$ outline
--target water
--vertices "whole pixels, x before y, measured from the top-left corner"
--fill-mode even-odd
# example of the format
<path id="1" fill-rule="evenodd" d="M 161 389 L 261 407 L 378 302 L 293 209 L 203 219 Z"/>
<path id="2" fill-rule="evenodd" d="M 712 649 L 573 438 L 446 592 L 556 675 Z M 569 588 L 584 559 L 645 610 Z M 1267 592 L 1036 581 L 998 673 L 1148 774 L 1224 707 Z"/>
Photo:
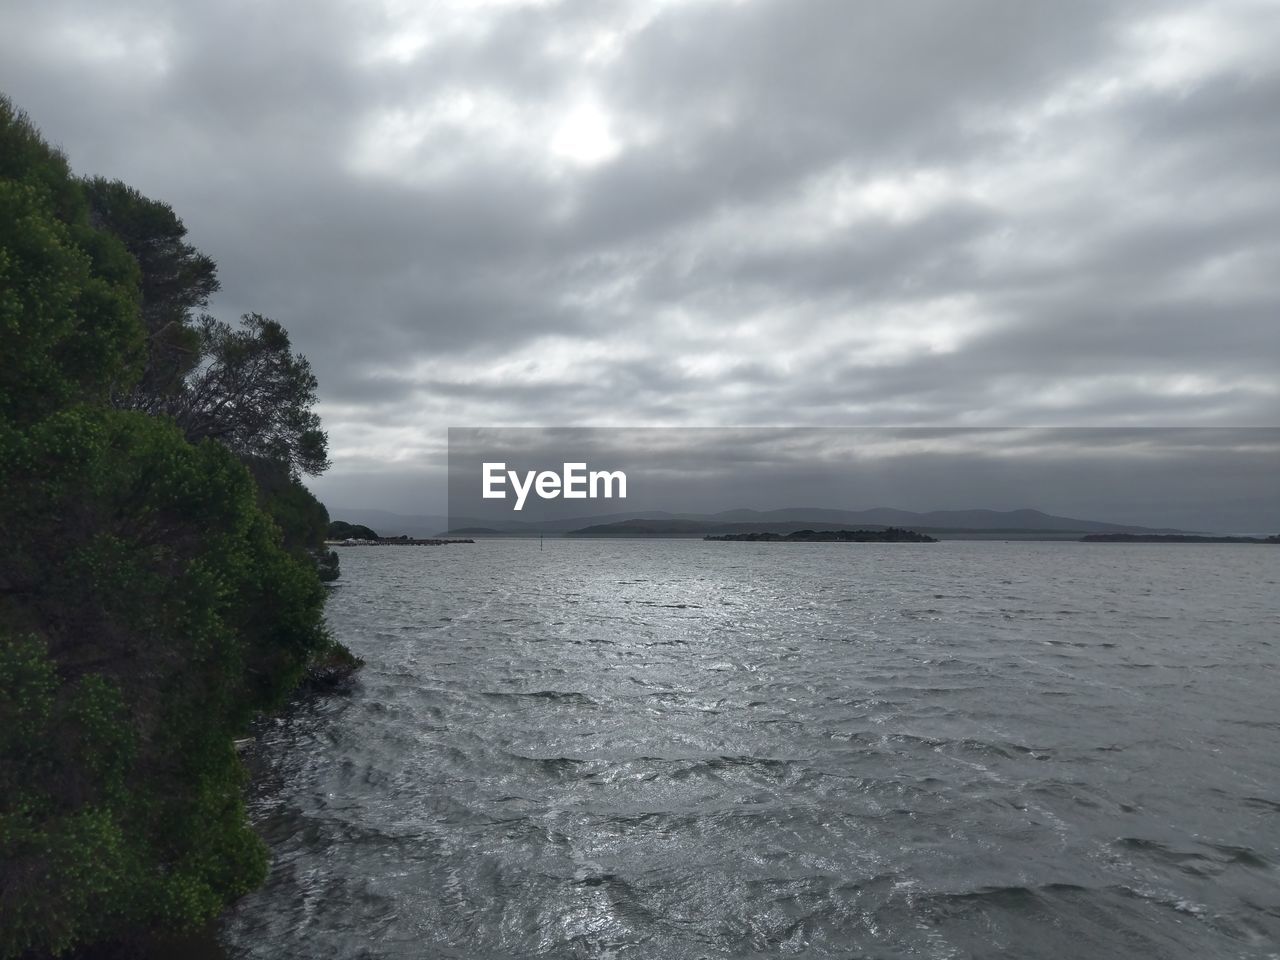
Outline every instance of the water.
<path id="1" fill-rule="evenodd" d="M 274 853 L 270 882 L 228 914 L 220 934 L 229 958 L 616 957 L 1207 958 L 1280 956 L 1280 549 L 1247 546 L 946 543 L 927 545 L 552 541 L 486 541 L 469 547 L 348 549 L 329 613 L 333 627 L 368 663 L 352 695 L 311 704 L 266 724 L 250 753 L 252 814 Z"/>

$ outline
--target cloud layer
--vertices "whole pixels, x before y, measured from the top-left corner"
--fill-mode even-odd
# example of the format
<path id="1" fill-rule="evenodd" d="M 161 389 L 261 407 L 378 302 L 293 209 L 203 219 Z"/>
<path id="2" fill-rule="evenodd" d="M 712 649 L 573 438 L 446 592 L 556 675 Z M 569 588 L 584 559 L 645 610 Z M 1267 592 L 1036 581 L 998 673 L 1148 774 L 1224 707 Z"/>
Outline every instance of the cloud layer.
<path id="1" fill-rule="evenodd" d="M 46 3 L 0 9 L 0 85 L 84 171 L 118 177 L 173 205 L 221 269 L 220 315 L 257 310 L 283 321 L 317 369 L 336 467 L 316 488 L 333 503 L 366 505 L 392 489 L 399 509 L 424 510 L 411 479 L 438 476 L 447 425 L 1270 425 L 1280 422 L 1280 166 L 1280 12 L 1271 1 L 1035 3 L 1006 0 L 853 5 L 842 0 L 721 0 L 403 3 Z"/>

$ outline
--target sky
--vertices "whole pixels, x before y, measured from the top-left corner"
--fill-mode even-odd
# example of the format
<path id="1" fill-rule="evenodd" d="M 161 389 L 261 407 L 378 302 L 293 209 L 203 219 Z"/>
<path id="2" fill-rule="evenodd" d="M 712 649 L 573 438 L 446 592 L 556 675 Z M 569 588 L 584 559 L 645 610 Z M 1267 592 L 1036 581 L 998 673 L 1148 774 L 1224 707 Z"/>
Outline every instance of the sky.
<path id="1" fill-rule="evenodd" d="M 953 427 L 497 428 L 449 429 L 448 516 L 425 533 L 455 528 L 612 515 L 612 520 L 655 511 L 704 515 L 759 504 L 775 509 L 816 507 L 856 509 L 871 503 L 913 511 L 1040 508 L 1053 515 L 1187 531 L 1253 534 L 1280 532 L 1280 428 L 1168 427 L 957 428 Z M 625 474 L 625 503 L 618 498 L 620 480 L 589 495 L 591 472 Z M 545 471 L 560 478 L 540 497 L 530 478 Z M 577 479 L 574 499 L 559 495 L 569 463 Z M 391 529 L 397 521 L 379 514 L 362 514 L 356 520 Z M 485 476 L 493 479 L 486 497 Z"/>
<path id="2" fill-rule="evenodd" d="M 856 3 L 845 0 L 549 0 L 226 2 L 0 2 L 0 86 L 69 157 L 76 172 L 120 178 L 178 211 L 194 244 L 218 261 L 223 286 L 211 309 L 226 320 L 252 310 L 280 320 L 315 368 L 334 467 L 309 485 L 331 505 L 442 513 L 448 426 L 607 426 L 1236 427 L 1280 425 L 1280 5 L 1272 0 L 1177 2 L 980 0 Z M 983 503 L 984 482 L 956 477 L 975 507 L 1055 507 L 1054 503 Z M 785 507 L 785 490 L 759 489 L 753 508 Z"/>

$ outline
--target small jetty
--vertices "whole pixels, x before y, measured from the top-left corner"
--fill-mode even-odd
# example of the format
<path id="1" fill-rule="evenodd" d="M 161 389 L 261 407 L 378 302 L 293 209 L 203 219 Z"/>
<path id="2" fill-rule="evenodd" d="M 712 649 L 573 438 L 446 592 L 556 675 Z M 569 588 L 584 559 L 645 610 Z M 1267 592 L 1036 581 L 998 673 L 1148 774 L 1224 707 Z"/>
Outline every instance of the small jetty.
<path id="1" fill-rule="evenodd" d="M 469 538 L 460 539 L 446 538 L 411 538 L 407 536 L 370 539 L 358 539 L 352 538 L 341 540 L 326 540 L 326 545 L 340 547 L 365 546 L 439 546 L 457 544 L 474 544 L 474 540 Z"/>

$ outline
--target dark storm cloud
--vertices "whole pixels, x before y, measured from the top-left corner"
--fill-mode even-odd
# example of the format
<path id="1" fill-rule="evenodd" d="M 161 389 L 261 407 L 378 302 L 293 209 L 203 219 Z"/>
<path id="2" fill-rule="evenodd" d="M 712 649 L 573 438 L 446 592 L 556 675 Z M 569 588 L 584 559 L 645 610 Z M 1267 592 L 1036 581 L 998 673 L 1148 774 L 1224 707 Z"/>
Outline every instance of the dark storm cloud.
<path id="1" fill-rule="evenodd" d="M 970 3 L 849 4 L 844 0 L 435 4 L 84 2 L 56 1 L 0 9 L 0 86 L 66 149 L 77 171 L 118 177 L 173 205 L 221 269 L 220 315 L 260 310 L 283 321 L 317 370 L 336 467 L 318 486 L 345 501 L 381 469 L 380 496 L 418 513 L 422 477 L 437 476 L 444 427 L 469 423 L 1270 424 L 1280 412 L 1273 357 L 1280 355 L 1280 196 L 1277 44 L 1280 15 L 1270 2 Z"/>

